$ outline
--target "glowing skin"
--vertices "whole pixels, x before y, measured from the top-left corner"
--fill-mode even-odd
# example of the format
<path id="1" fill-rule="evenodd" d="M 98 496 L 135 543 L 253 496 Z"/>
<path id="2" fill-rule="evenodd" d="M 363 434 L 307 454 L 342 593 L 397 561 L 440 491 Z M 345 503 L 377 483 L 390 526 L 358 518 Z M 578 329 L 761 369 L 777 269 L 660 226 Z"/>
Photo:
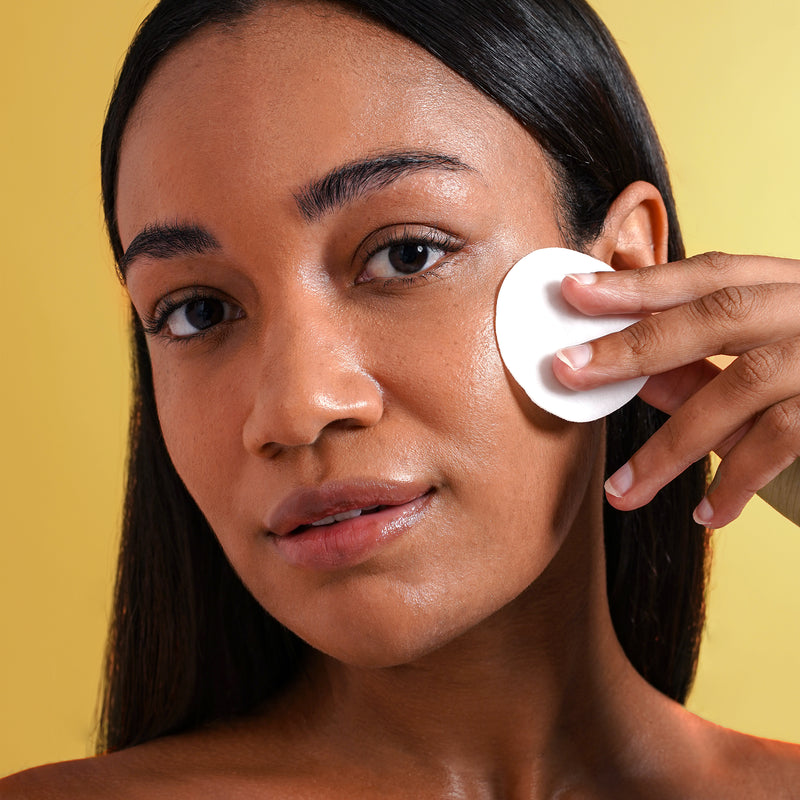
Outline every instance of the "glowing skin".
<path id="1" fill-rule="evenodd" d="M 659 694 L 636 673 L 619 648 L 608 614 L 602 541 L 602 424 L 572 425 L 543 413 L 508 379 L 498 354 L 493 325 L 497 287 L 514 262 L 533 249 L 561 245 L 552 174 L 534 140 L 502 110 L 411 43 L 364 20 L 324 5 L 272 5 L 229 29 L 206 28 L 169 54 L 152 77 L 129 122 L 121 153 L 117 208 L 130 296 L 147 329 L 160 420 L 171 457 L 240 576 L 263 606 L 317 648 L 297 680 L 269 706 L 241 717 L 95 759 L 45 767 L 0 786 L 1 797 L 148 798 L 476 798 L 775 798 L 798 784 L 796 752 L 717 728 Z M 637 182 L 615 199 L 592 255 L 631 269 L 666 260 L 666 216 L 656 189 Z M 565 295 L 591 300 L 591 289 L 566 286 Z M 598 346 L 588 372 L 605 362 Z"/>
<path id="2" fill-rule="evenodd" d="M 137 798 L 465 798 L 787 798 L 800 783 L 798 750 L 716 728 L 666 698 L 639 676 L 619 648 L 608 613 L 602 543 L 602 424 L 568 424 L 539 411 L 509 379 L 498 356 L 493 321 L 498 286 L 511 265 L 533 249 L 562 244 L 549 166 L 531 137 L 502 110 L 411 43 L 358 17 L 321 4 L 271 5 L 228 29 L 206 28 L 169 54 L 149 82 L 131 118 L 122 147 L 117 210 L 130 296 L 147 329 L 160 419 L 170 455 L 240 576 L 263 606 L 317 648 L 296 680 L 264 709 L 99 758 L 41 768 L 2 783 L 0 797 Z M 730 262 L 722 272 L 686 268 L 686 263 L 651 268 L 666 260 L 666 212 L 656 189 L 638 181 L 613 202 L 591 254 L 629 273 L 604 272 L 593 282 L 564 281 L 564 297 L 587 313 L 660 312 L 636 324 L 658 332 L 647 341 L 690 343 L 700 360 L 711 352 L 702 332 L 732 333 L 713 302 L 715 326 L 698 325 L 693 299 L 797 268 L 757 257 Z M 582 368 L 554 359 L 561 382 L 577 389 L 680 367 L 678 346 L 633 352 L 620 333 L 593 342 L 591 362 Z M 709 452 L 697 425 L 713 429 L 735 403 L 695 407 L 655 378 L 642 392 L 673 413 L 667 441 Z M 629 509 L 656 490 L 679 460 L 656 434 L 632 459 L 634 484 L 614 504 Z M 736 328 L 745 339 L 780 307 L 795 325 L 797 302 L 783 301 Z M 763 447 L 747 445 L 742 457 L 766 475 Z M 725 511 L 718 487 L 710 499 Z"/>
<path id="3" fill-rule="evenodd" d="M 44 769 L 22 780 L 22 796 L 107 797 L 111 785 L 129 797 L 433 798 L 692 797 L 709 787 L 714 797 L 779 796 L 773 787 L 796 785 L 777 769 L 773 749 L 700 721 L 653 689 L 635 672 L 620 650 L 607 611 L 601 525 L 602 424 L 572 425 L 542 413 L 508 380 L 497 351 L 492 322 L 498 286 L 512 263 L 533 249 L 561 244 L 551 173 L 536 143 L 507 114 L 416 46 L 374 25 L 325 5 L 272 6 L 229 30 L 205 29 L 168 55 L 147 85 L 128 126 L 120 158 L 118 211 L 130 295 L 147 328 L 160 419 L 171 457 L 242 579 L 264 607 L 319 649 L 296 684 L 264 712 L 96 759 Z M 654 188 L 634 183 L 615 201 L 596 253 L 606 261 L 621 255 L 632 268 L 665 259 L 663 210 Z"/>
<path id="4" fill-rule="evenodd" d="M 497 289 L 504 274 L 519 257 L 534 248 L 561 244 L 549 169 L 535 142 L 503 111 L 418 48 L 377 28 L 364 26 L 367 45 L 355 52 L 343 30 L 351 20 L 329 12 L 306 23 L 323 42 L 315 59 L 264 15 L 247 38 L 206 32 L 170 56 L 148 85 L 121 149 L 118 214 L 124 246 L 156 225 L 198 225 L 220 246 L 171 258 L 131 257 L 126 276 L 131 297 L 142 318 L 157 319 L 166 297 L 181 303 L 204 293 L 225 301 L 209 308 L 223 321 L 196 338 L 179 339 L 197 318 L 197 305 L 172 311 L 167 324 L 149 338 L 160 420 L 173 461 L 248 588 L 270 612 L 320 650 L 351 664 L 400 664 L 442 645 L 518 597 L 548 566 L 576 519 L 597 525 L 597 484 L 586 502 L 592 462 L 600 454 L 600 428 L 567 425 L 540 412 L 511 386 L 498 354 L 492 322 Z M 276 510 L 293 492 L 336 483 L 345 497 L 363 482 L 412 484 L 429 497 L 410 525 L 367 553 L 298 559 L 274 535 Z M 395 153 L 440 154 L 450 160 L 387 173 L 356 197 L 312 216 L 297 207 L 305 186 L 348 164 Z M 386 245 L 401 237 L 430 244 L 411 265 L 423 267 L 416 277 L 393 273 Z"/>

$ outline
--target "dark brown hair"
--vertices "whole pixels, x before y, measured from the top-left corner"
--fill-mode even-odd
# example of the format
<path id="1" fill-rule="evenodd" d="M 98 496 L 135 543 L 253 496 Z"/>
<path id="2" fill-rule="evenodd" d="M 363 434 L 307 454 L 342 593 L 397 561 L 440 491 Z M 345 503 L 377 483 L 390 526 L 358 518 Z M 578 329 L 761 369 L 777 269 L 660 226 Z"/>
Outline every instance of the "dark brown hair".
<path id="1" fill-rule="evenodd" d="M 276 693 L 301 667 L 306 645 L 270 617 L 244 588 L 223 555 L 211 529 L 175 471 L 164 444 L 157 417 L 149 357 L 142 326 L 132 314 L 134 389 L 126 506 L 108 654 L 99 750 L 118 749 L 254 708 Z M 550 158 L 558 178 L 564 231 L 572 246 L 584 247 L 601 233 L 606 213 L 616 196 L 633 181 L 648 180 L 662 192 L 670 222 L 669 258 L 676 261 L 685 255 L 662 151 L 636 83 L 607 29 L 583 0 L 358 0 L 339 4 L 369 16 L 416 42 L 505 108 L 529 131 Z M 704 616 L 707 533 L 690 518 L 705 489 L 706 463 L 699 462 L 670 484 L 645 508 L 624 514 L 605 506 L 605 539 L 609 602 L 616 633 L 631 662 L 648 681 L 669 696 L 683 703 L 693 680 Z M 116 218 L 116 186 L 120 146 L 127 120 L 155 66 L 175 46 L 208 24 L 233 25 L 269 0 L 162 0 L 141 26 L 124 62 L 109 108 L 102 140 L 102 186 L 108 232 L 117 263 L 123 254 Z M 607 419 L 607 466 L 613 471 L 664 422 L 665 416 L 636 399 Z"/>

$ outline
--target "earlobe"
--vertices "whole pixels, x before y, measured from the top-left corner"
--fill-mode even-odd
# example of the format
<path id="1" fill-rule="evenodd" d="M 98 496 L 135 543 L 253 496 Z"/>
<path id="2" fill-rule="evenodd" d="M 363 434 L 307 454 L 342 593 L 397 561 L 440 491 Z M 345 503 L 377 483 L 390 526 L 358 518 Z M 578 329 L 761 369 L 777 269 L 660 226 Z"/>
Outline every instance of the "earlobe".
<path id="1" fill-rule="evenodd" d="M 591 255 L 609 264 L 615 269 L 630 269 L 668 262 L 668 219 L 666 209 L 659 190 L 651 184 L 643 181 L 637 181 L 624 189 L 612 204 L 606 216 L 603 231 L 590 250 Z"/>

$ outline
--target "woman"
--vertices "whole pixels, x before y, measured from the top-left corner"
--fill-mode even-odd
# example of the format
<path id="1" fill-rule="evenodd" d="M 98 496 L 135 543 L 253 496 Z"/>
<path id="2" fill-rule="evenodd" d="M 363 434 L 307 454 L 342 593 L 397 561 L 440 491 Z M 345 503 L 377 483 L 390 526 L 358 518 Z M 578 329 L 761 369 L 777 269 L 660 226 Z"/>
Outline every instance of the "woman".
<path id="1" fill-rule="evenodd" d="M 797 749 L 731 733 L 697 719 L 680 707 L 691 682 L 702 618 L 706 525 L 722 525 L 796 454 L 796 265 L 788 261 L 710 256 L 674 264 L 683 254 L 666 172 L 653 131 L 626 68 L 599 22 L 580 2 L 416 5 L 175 1 L 159 5 L 132 48 L 109 112 L 102 157 L 110 239 L 133 304 L 139 392 L 104 722 L 106 757 L 28 773 L 7 783 L 7 795 L 42 792 L 134 796 L 432 796 L 788 797 L 800 781 Z M 492 330 L 497 287 L 512 264 L 530 250 L 554 245 L 584 249 L 621 270 L 617 275 L 566 280 L 566 298 L 584 312 L 660 311 L 629 331 L 562 354 L 553 369 L 575 389 L 639 374 L 654 374 L 641 396 L 673 417 L 654 435 L 662 418 L 639 401 L 603 424 L 565 424 L 533 406 L 503 369 Z M 725 455 L 718 483 L 704 496 L 704 456 L 713 447 Z M 721 350 L 744 355 L 720 378 L 701 358 Z M 601 505 L 606 445 L 613 473 L 605 491 L 615 511 Z"/>

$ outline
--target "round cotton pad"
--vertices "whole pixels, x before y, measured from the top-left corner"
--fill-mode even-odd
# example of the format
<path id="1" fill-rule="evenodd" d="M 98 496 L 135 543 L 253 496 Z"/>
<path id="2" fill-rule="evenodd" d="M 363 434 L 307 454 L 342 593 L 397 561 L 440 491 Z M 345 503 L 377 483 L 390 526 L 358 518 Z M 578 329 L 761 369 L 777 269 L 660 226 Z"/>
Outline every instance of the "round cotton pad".
<path id="1" fill-rule="evenodd" d="M 509 372 L 534 403 L 550 413 L 571 422 L 588 422 L 604 417 L 632 399 L 644 385 L 646 378 L 639 378 L 587 390 L 575 391 L 565 387 L 557 380 L 552 370 L 552 360 L 556 350 L 592 340 L 627 327 L 642 317 L 636 316 L 586 316 L 568 305 L 561 295 L 561 281 L 567 274 L 612 271 L 608 265 L 585 254 L 561 248 L 548 248 L 532 252 L 516 263 L 507 274 L 501 286 L 497 300 L 495 326 L 500 354 Z"/>

